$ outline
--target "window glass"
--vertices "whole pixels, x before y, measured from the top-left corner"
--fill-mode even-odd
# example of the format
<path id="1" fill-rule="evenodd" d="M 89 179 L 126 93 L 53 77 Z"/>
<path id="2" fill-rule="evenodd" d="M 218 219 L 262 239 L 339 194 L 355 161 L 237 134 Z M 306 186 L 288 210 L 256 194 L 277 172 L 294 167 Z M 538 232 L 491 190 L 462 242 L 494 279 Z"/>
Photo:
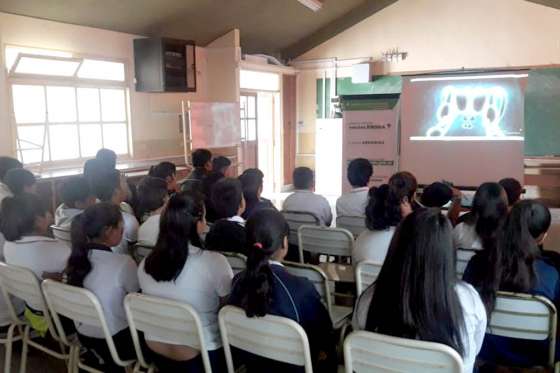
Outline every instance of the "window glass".
<path id="1" fill-rule="evenodd" d="M 49 158 L 48 139 L 45 135 L 45 125 L 39 125 L 37 126 L 21 126 L 17 129 L 19 140 L 19 148 L 22 150 L 20 155 L 18 151 L 18 158 L 24 163 L 32 163 L 41 162 L 43 152 L 42 148 L 44 143 L 44 160 L 48 162 Z"/>
<path id="2" fill-rule="evenodd" d="M 279 75 L 275 73 L 260 72 L 256 71 L 244 70 L 240 70 L 240 88 L 247 89 L 277 91 L 279 90 L 280 84 Z"/>
<path id="3" fill-rule="evenodd" d="M 13 105 L 15 117 L 17 123 L 44 123 L 46 119 L 45 94 L 43 86 L 31 85 L 13 85 L 12 87 Z"/>
<path id="4" fill-rule="evenodd" d="M 51 143 L 51 160 L 53 161 L 79 158 L 79 144 L 77 126 L 68 124 L 63 124 L 59 125 L 49 125 L 49 132 Z"/>
<path id="5" fill-rule="evenodd" d="M 99 122 L 101 117 L 100 111 L 99 100 L 99 89 L 93 88 L 78 88 L 77 91 L 78 98 L 78 102 L 79 122 Z"/>
<path id="6" fill-rule="evenodd" d="M 76 122 L 77 118 L 76 107 L 75 88 L 71 87 L 47 86 L 47 93 L 48 119 L 49 123 Z"/>
<path id="7" fill-rule="evenodd" d="M 9 71 L 17 59 L 19 54 L 31 54 L 40 56 L 44 56 L 65 57 L 70 58 L 72 57 L 72 53 L 54 50 L 24 47 L 11 46 L 7 46 L 5 50 L 5 57 L 6 67 L 8 71 Z"/>
<path id="8" fill-rule="evenodd" d="M 95 155 L 99 149 L 103 147 L 101 124 L 83 124 L 79 126 L 80 136 L 80 142 L 82 157 L 90 157 Z"/>
<path id="9" fill-rule="evenodd" d="M 101 97 L 102 119 L 104 122 L 121 121 L 126 121 L 125 98 L 124 90 L 118 89 L 101 89 Z"/>
<path id="10" fill-rule="evenodd" d="M 77 74 L 80 78 L 104 80 L 121 81 L 125 81 L 125 73 L 124 64 L 116 62 L 86 59 L 85 58 Z"/>
<path id="11" fill-rule="evenodd" d="M 79 61 L 69 60 L 58 60 L 45 57 L 22 57 L 17 64 L 15 71 L 16 73 L 25 74 L 46 75 L 70 77 L 74 75 L 79 65 Z"/>
<path id="12" fill-rule="evenodd" d="M 112 123 L 110 124 L 103 124 L 103 135 L 104 147 L 110 149 L 114 151 L 118 154 L 124 154 L 128 153 L 127 141 L 121 141 L 128 138 L 126 123 Z"/>

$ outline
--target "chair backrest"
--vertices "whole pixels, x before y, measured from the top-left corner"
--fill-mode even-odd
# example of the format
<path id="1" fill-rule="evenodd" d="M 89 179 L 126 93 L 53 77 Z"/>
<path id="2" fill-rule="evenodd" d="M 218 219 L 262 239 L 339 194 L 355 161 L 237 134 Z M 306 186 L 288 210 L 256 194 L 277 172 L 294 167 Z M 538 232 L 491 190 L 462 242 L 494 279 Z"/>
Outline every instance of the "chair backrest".
<path id="1" fill-rule="evenodd" d="M 144 358 L 141 347 L 138 331 L 142 332 L 147 336 L 151 336 L 175 345 L 189 346 L 200 351 L 202 356 L 204 366 L 207 373 L 212 372 L 203 333 L 202 324 L 196 311 L 190 305 L 171 300 L 140 294 L 128 294 L 125 298 L 124 304 L 127 317 L 138 359 L 145 368 L 149 367 Z"/>
<path id="2" fill-rule="evenodd" d="M 133 250 L 133 255 L 132 255 L 136 262 L 139 263 L 152 252 L 153 248 L 153 247 L 145 245 L 139 244 L 135 244 Z"/>
<path id="3" fill-rule="evenodd" d="M 237 273 L 241 272 L 246 269 L 247 262 L 247 258 L 245 255 L 238 253 L 226 252 L 222 252 L 222 253 L 226 258 L 232 269 L 234 275 L 239 274 Z"/>
<path id="4" fill-rule="evenodd" d="M 457 249 L 456 252 L 456 272 L 458 279 L 462 279 L 464 273 L 470 259 L 475 255 L 477 251 L 476 250 L 468 249 Z"/>
<path id="5" fill-rule="evenodd" d="M 71 245 L 71 231 L 68 229 L 63 228 L 55 225 L 51 225 L 51 229 L 55 238 L 69 245 Z"/>
<path id="6" fill-rule="evenodd" d="M 331 294 L 328 282 L 328 278 L 324 271 L 320 267 L 313 265 L 284 261 L 283 264 L 287 271 L 292 275 L 307 278 L 312 283 L 319 294 L 322 301 L 331 314 L 332 301 Z"/>
<path id="7" fill-rule="evenodd" d="M 355 237 L 359 236 L 362 232 L 366 230 L 365 217 L 351 216 L 340 216 L 336 218 L 336 227 L 345 229 L 351 232 Z"/>
<path id="8" fill-rule="evenodd" d="M 303 251 L 308 251 L 317 254 L 323 254 L 333 256 L 351 257 L 354 247 L 354 240 L 353 236 L 348 230 L 339 228 L 332 228 L 319 226 L 303 225 L 298 230 L 299 245 L 300 257 L 303 258 Z"/>
<path id="9" fill-rule="evenodd" d="M 0 262 L 0 283 L 5 299 L 11 299 L 10 295 L 22 300 L 38 311 L 48 314 L 48 310 L 41 288 L 39 281 L 34 273 L 29 269 Z"/>
<path id="10" fill-rule="evenodd" d="M 357 297 L 359 297 L 362 292 L 376 280 L 380 272 L 383 263 L 376 262 L 372 261 L 362 261 L 357 264 L 355 270 L 356 287 L 357 291 Z"/>
<path id="11" fill-rule="evenodd" d="M 320 219 L 312 213 L 305 212 L 285 210 L 281 212 L 285 218 L 290 228 L 290 232 L 288 240 L 291 245 L 298 245 L 298 230 L 300 226 L 305 225 L 320 225 Z"/>
<path id="12" fill-rule="evenodd" d="M 349 334 L 344 343 L 344 356 L 346 372 L 353 372 L 357 373 L 381 371 L 390 372 L 418 372 L 429 373 L 434 372 L 459 373 L 463 372 L 463 362 L 461 356 L 454 350 L 448 346 L 437 343 L 401 338 L 364 331 L 359 331 Z"/>
<path id="13" fill-rule="evenodd" d="M 42 286 L 46 301 L 51 313 L 58 332 L 61 336 L 64 342 L 68 344 L 68 340 L 60 319 L 59 314 L 78 323 L 100 328 L 102 330 L 109 349 L 115 363 L 121 366 L 126 366 L 130 364 L 130 361 L 124 361 L 120 358 L 116 349 L 104 315 L 103 309 L 96 295 L 86 289 L 73 286 L 50 280 L 44 280 Z"/>
<path id="14" fill-rule="evenodd" d="M 268 315 L 263 317 L 248 318 L 242 309 L 232 306 L 226 306 L 219 312 L 219 321 L 224 350 L 229 373 L 235 373 L 231 352 L 231 346 L 235 347 L 262 357 L 286 363 L 304 367 L 306 373 L 312 373 L 312 366 L 308 338 L 302 327 L 293 320 L 281 317 Z"/>
<path id="15" fill-rule="evenodd" d="M 548 340 L 549 344 L 549 362 L 552 367 L 554 365 L 556 332 L 557 326 L 557 312 L 553 303 L 544 297 L 526 294 L 522 294 L 503 292 L 498 292 L 495 307 L 488 322 L 487 334 L 520 339 L 533 340 Z"/>

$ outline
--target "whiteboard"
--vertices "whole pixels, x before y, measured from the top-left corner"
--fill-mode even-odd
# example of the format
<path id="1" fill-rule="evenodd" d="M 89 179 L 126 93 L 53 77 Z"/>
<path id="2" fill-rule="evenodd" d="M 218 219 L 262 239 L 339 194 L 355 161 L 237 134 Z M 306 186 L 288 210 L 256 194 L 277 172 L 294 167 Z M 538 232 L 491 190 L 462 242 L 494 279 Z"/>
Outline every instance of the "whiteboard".
<path id="1" fill-rule="evenodd" d="M 192 149 L 203 148 L 230 147 L 240 145 L 241 140 L 240 127 L 240 108 L 239 103 L 225 103 L 191 102 L 190 109 L 190 129 L 192 144 Z"/>

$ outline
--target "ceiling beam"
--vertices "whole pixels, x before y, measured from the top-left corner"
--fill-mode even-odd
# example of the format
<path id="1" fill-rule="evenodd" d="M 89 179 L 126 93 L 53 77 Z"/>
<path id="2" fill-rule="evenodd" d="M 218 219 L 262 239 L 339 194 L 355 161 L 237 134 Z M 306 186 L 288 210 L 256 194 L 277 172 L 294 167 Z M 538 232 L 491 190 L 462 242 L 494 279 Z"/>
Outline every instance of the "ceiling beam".
<path id="1" fill-rule="evenodd" d="M 281 51 L 281 54 L 284 59 L 289 60 L 301 55 L 358 23 L 399 0 L 367 0 L 361 5 L 355 8 L 346 14 L 299 41 Z"/>
<path id="2" fill-rule="evenodd" d="M 539 4 L 550 7 L 558 9 L 560 9 L 560 0 L 527 0 L 527 1 Z"/>

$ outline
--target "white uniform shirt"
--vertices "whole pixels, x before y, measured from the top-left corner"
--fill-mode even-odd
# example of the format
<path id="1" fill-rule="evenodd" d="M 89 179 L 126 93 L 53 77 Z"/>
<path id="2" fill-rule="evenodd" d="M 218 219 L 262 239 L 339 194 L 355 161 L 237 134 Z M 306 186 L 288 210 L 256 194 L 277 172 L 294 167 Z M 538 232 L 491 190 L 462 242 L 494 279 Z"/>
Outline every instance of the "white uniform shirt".
<path id="1" fill-rule="evenodd" d="M 145 260 L 141 262 L 138 271 L 139 282 L 143 293 L 170 299 L 186 303 L 192 306 L 199 314 L 204 332 L 205 341 L 209 351 L 218 349 L 222 345 L 219 331 L 218 318 L 218 313 L 220 305 L 220 298 L 230 294 L 233 275 L 232 269 L 224 256 L 219 253 L 202 250 L 190 244 L 188 258 L 176 281 L 160 282 L 155 281 L 152 276 L 146 273 L 144 268 Z M 159 338 L 155 336 L 146 335 L 147 340 L 170 343 L 163 338 Z"/>
<path id="2" fill-rule="evenodd" d="M 62 204 L 56 209 L 54 218 L 55 222 L 55 226 L 59 227 L 63 229 L 70 230 L 72 221 L 75 217 L 83 212 L 83 209 L 69 208 L 64 204 Z"/>
<path id="3" fill-rule="evenodd" d="M 452 234 L 454 249 L 465 249 L 482 250 L 482 244 L 478 235 L 476 232 L 476 225 L 474 224 L 461 223 L 454 227 Z"/>
<path id="4" fill-rule="evenodd" d="M 12 319 L 5 299 L 1 291 L 0 292 L 0 327 L 5 326 L 11 323 Z M 16 311 L 18 315 L 22 313 L 24 309 L 24 302 L 16 298 L 12 298 L 12 302 Z M 4 243 L 3 240 L 0 244 L 0 262 L 5 262 L 4 254 L 3 253 L 3 247 Z M 0 238 L 4 237 L 0 233 Z"/>
<path id="5" fill-rule="evenodd" d="M 152 247 L 156 245 L 159 234 L 159 227 L 161 218 L 161 214 L 156 214 L 148 217 L 140 226 L 138 232 L 138 244 L 143 246 Z"/>
<path id="6" fill-rule="evenodd" d="M 487 320 L 486 311 L 478 293 L 471 285 L 461 281 L 457 283 L 455 290 L 458 296 L 463 312 L 465 328 L 461 333 L 461 337 L 465 352 L 463 359 L 463 373 L 472 373 L 476 357 L 480 351 L 485 335 L 487 324 Z M 366 325 L 368 313 L 374 292 L 374 286 L 370 286 L 362 293 L 357 302 L 353 318 L 353 330 L 364 330 Z"/>
<path id="7" fill-rule="evenodd" d="M 125 296 L 129 293 L 139 292 L 139 288 L 137 274 L 137 266 L 130 256 L 116 254 L 110 251 L 94 249 L 90 251 L 89 259 L 92 265 L 92 269 L 85 278 L 83 286 L 94 293 L 98 298 L 103 309 L 110 333 L 113 335 L 128 327 L 128 325 L 123 304 Z M 103 333 L 101 329 L 93 326 L 76 323 L 76 327 L 79 333 L 90 337 L 99 338 L 103 338 Z"/>
<path id="8" fill-rule="evenodd" d="M 121 243 L 117 246 L 112 248 L 113 252 L 120 254 L 129 254 L 129 244 L 137 242 L 138 238 L 138 234 L 139 224 L 135 216 L 123 211 L 122 213 L 123 219 L 124 228 L 123 233 L 123 237 Z"/>
<path id="9" fill-rule="evenodd" d="M 339 197 L 336 203 L 337 216 L 348 216 L 365 217 L 365 210 L 368 203 L 368 199 L 369 187 L 362 187 L 360 188 L 355 188 L 348 193 L 346 193 Z"/>
<path id="10" fill-rule="evenodd" d="M 352 263 L 355 265 L 362 261 L 367 260 L 373 261 L 379 263 L 383 263 L 388 252 L 389 246 L 395 231 L 395 227 L 390 227 L 385 230 L 372 230 L 367 229 L 359 235 L 355 243 L 354 251 L 352 253 Z"/>
<path id="11" fill-rule="evenodd" d="M 320 195 L 316 194 L 309 190 L 297 190 L 287 197 L 283 204 L 283 210 L 286 211 L 308 212 L 313 214 L 319 218 L 320 223 L 330 227 L 333 217 L 331 207 L 327 199 Z"/>
<path id="12" fill-rule="evenodd" d="M 41 280 L 44 272 L 62 272 L 65 268 L 71 252 L 70 248 L 64 243 L 52 238 L 41 236 L 24 236 L 19 240 L 11 242 L 7 240 L 4 246 L 4 255 L 6 263 L 22 267 L 27 268 L 34 272 L 38 279 Z M 35 304 L 29 304 L 32 308 L 39 309 L 41 305 Z"/>

